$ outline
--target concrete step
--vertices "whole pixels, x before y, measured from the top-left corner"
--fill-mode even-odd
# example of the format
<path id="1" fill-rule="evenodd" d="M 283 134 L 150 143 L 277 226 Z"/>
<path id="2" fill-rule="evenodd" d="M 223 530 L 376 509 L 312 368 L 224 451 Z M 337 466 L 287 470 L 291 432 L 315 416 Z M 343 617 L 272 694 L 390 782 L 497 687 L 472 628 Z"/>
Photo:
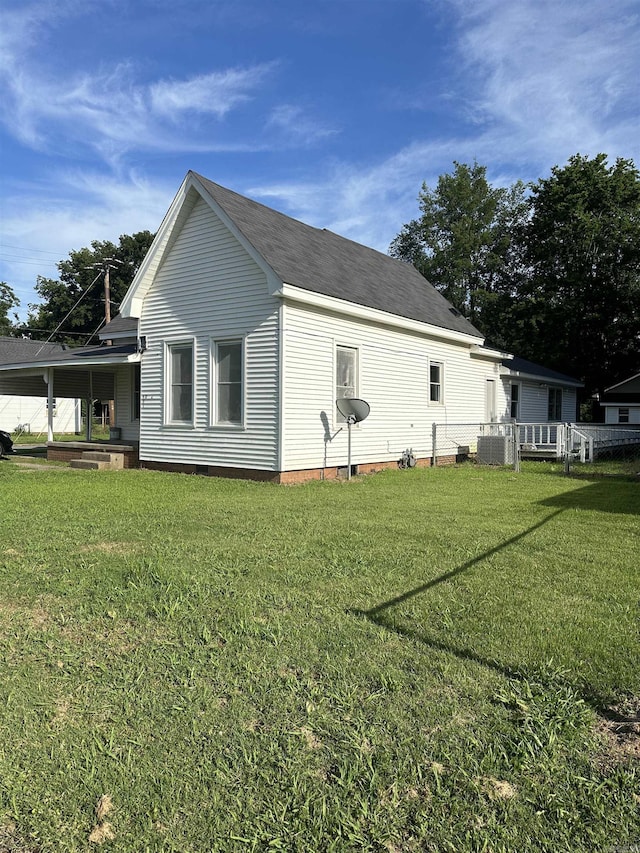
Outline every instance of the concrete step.
<path id="1" fill-rule="evenodd" d="M 86 451 L 82 453 L 82 459 L 90 461 L 105 462 L 110 463 L 110 467 L 115 470 L 124 469 L 124 454 L 115 452 L 103 451 Z"/>
<path id="2" fill-rule="evenodd" d="M 108 460 L 91 460 L 82 458 L 80 459 L 74 459 L 69 462 L 69 467 L 88 470 L 110 470 L 112 466 Z"/>

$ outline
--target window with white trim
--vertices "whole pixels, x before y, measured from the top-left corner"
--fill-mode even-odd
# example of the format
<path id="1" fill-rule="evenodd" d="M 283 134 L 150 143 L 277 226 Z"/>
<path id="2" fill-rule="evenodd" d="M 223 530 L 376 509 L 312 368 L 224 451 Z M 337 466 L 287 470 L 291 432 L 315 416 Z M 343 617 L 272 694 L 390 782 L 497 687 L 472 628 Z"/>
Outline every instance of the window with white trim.
<path id="1" fill-rule="evenodd" d="M 625 423 L 625 424 L 630 422 L 630 412 L 629 408 L 626 407 L 618 409 L 618 422 L 621 424 Z"/>
<path id="2" fill-rule="evenodd" d="M 194 349 L 193 342 L 167 343 L 168 404 L 167 409 L 167 422 L 175 424 L 193 424 L 193 363 Z"/>
<path id="3" fill-rule="evenodd" d="M 215 373 L 215 404 L 214 423 L 221 425 L 242 425 L 244 420 L 243 415 L 244 400 L 243 363 L 243 340 L 238 340 L 215 342 L 214 347 Z"/>
<path id="4" fill-rule="evenodd" d="M 336 368 L 335 399 L 348 398 L 358 398 L 358 349 L 344 346 L 336 346 Z M 347 420 L 340 412 L 336 410 L 336 421 L 343 423 Z"/>
<path id="5" fill-rule="evenodd" d="M 511 383 L 510 390 L 510 417 L 515 420 L 518 421 L 520 417 L 520 393 L 521 385 L 518 383 Z"/>
<path id="6" fill-rule="evenodd" d="M 429 401 L 432 403 L 443 403 L 443 363 L 432 361 L 429 365 Z"/>
<path id="7" fill-rule="evenodd" d="M 557 387 L 549 387 L 548 392 L 548 421 L 562 421 L 562 389 Z"/>

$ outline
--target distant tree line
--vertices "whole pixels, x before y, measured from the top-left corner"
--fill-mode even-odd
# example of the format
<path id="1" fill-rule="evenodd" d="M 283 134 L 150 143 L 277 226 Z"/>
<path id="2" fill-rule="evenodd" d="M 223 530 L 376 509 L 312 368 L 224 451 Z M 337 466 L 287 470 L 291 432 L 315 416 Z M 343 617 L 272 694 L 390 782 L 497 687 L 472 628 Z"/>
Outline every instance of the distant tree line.
<path id="1" fill-rule="evenodd" d="M 554 167 L 549 177 L 528 185 L 518 182 L 507 188 L 491 186 L 484 165 L 454 163 L 453 173 L 440 176 L 435 189 L 423 184 L 419 196 L 420 216 L 405 225 L 390 246 L 390 255 L 411 263 L 486 336 L 486 343 L 578 378 L 585 383 L 584 398 L 640 370 L 640 175 L 631 160 L 619 159 L 610 167 L 604 153 L 591 159 L 575 154 L 564 167 Z"/>

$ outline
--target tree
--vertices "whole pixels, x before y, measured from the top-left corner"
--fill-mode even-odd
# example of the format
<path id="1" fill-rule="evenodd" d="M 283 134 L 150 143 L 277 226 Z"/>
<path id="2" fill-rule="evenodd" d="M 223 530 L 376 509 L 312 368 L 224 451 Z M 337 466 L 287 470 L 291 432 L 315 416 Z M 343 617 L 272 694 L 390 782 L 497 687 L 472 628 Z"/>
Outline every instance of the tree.
<path id="1" fill-rule="evenodd" d="M 390 247 L 390 255 L 412 263 L 465 316 L 489 337 L 500 338 L 500 324 L 496 324 L 497 310 L 502 315 L 510 309 L 514 296 L 520 258 L 515 236 L 526 220 L 528 209 L 523 182 L 518 182 L 508 189 L 491 187 L 486 177 L 486 168 L 476 162 L 471 166 L 454 162 L 454 173 L 440 176 L 435 191 L 423 184 L 419 197 L 421 216 L 405 225 Z"/>
<path id="2" fill-rule="evenodd" d="M 529 269 L 529 276 L 520 288 L 516 323 L 519 354 L 579 378 L 585 383 L 586 396 L 640 369 L 640 175 L 631 160 L 619 159 L 609 168 L 605 153 L 591 159 L 575 154 L 563 168 L 554 167 L 549 178 L 541 179 L 532 187 L 531 216 L 526 228 L 525 259 Z"/>
<path id="3" fill-rule="evenodd" d="M 18 317 L 14 310 L 12 320 L 9 312 L 20 304 L 20 302 L 12 288 L 4 282 L 0 282 L 0 336 L 15 336 L 18 332 Z"/>
<path id="4" fill-rule="evenodd" d="M 28 327 L 33 337 L 45 339 L 60 326 L 53 340 L 73 345 L 84 344 L 98 329 L 105 319 L 104 290 L 104 272 L 108 264 L 110 270 L 111 312 L 114 316 L 134 276 L 151 244 L 154 235 L 147 230 L 131 235 L 121 235 L 118 246 L 109 241 L 92 241 L 91 246 L 70 252 L 68 260 L 61 261 L 57 264 L 60 275 L 59 280 L 38 277 L 36 291 L 42 300 L 41 304 L 29 305 Z"/>

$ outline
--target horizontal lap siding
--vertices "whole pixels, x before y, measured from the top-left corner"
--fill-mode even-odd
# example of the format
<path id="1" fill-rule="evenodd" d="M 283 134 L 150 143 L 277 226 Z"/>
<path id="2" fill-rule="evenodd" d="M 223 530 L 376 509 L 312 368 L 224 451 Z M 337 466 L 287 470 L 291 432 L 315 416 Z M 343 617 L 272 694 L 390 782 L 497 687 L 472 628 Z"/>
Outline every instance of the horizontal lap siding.
<path id="1" fill-rule="evenodd" d="M 285 309 L 284 339 L 285 363 L 285 470 L 346 465 L 347 443 L 347 426 L 335 422 L 335 345 L 354 347 L 359 351 L 359 396 L 370 402 L 371 414 L 367 420 L 352 430 L 352 462 L 363 464 L 398 459 L 405 448 L 412 447 L 417 456 L 430 454 L 432 423 L 480 421 L 484 417 L 484 379 L 497 376 L 492 365 L 470 358 L 469 348 L 342 317 L 329 312 L 288 304 Z M 444 405 L 429 404 L 429 358 L 444 364 Z"/>
<path id="2" fill-rule="evenodd" d="M 549 386 L 543 382 L 530 382 L 522 381 L 522 399 L 519 420 L 523 422 L 536 423 L 548 421 L 548 404 Z M 561 421 L 570 422 L 576 420 L 576 393 L 575 389 L 562 388 L 562 410 Z"/>
<path id="3" fill-rule="evenodd" d="M 35 433 L 45 431 L 48 426 L 47 397 L 17 396 L 0 396 L 0 429 L 12 433 L 16 431 L 19 425 L 29 425 L 31 432 Z M 56 406 L 53 421 L 53 427 L 55 432 L 74 432 L 76 428 L 76 420 L 75 401 L 62 398 L 56 398 Z"/>
<path id="4" fill-rule="evenodd" d="M 268 470 L 277 470 L 278 380 L 278 301 L 269 295 L 265 275 L 203 200 L 197 202 L 159 271 L 145 299 L 141 320 L 141 334 L 146 335 L 147 349 L 143 355 L 141 391 L 142 405 L 140 456 L 142 460 Z M 245 429 L 218 427 L 210 425 L 212 371 L 210 357 L 211 341 L 245 337 Z M 164 426 L 164 343 L 192 338 L 195 346 L 195 426 L 191 428 Z"/>
<path id="5" fill-rule="evenodd" d="M 133 419 L 133 376 L 134 364 L 117 367 L 115 378 L 115 410 L 116 420 L 115 424 L 121 431 L 121 439 L 128 441 L 137 441 L 139 437 L 139 421 Z"/>

